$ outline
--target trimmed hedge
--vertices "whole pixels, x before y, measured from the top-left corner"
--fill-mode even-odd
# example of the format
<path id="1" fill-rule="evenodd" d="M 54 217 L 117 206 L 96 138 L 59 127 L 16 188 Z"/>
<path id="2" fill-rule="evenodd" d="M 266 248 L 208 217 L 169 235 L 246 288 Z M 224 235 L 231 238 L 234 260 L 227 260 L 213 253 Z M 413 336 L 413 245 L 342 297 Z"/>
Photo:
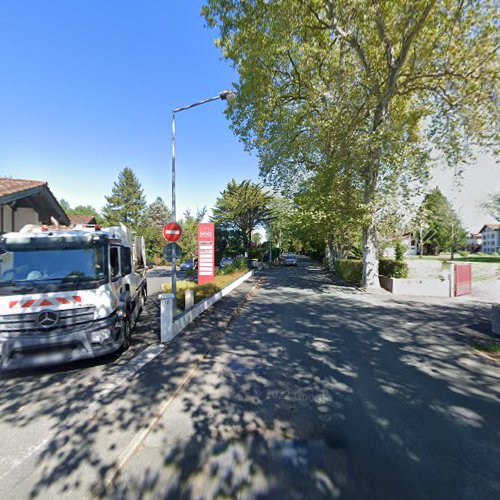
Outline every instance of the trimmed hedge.
<path id="1" fill-rule="evenodd" d="M 408 278 L 409 271 L 407 263 L 403 261 L 400 261 L 388 258 L 381 258 L 379 261 L 379 274 L 392 278 Z"/>
<path id="2" fill-rule="evenodd" d="M 334 268 L 339 277 L 346 281 L 354 283 L 360 283 L 362 278 L 362 272 L 363 266 L 361 260 L 349 259 L 338 259 L 334 261 Z M 403 261 L 398 261 L 388 258 L 381 258 L 379 261 L 379 274 L 389 277 L 398 278 L 407 278 L 409 273 L 408 265 Z"/>
<path id="3" fill-rule="evenodd" d="M 362 273 L 363 265 L 361 260 L 347 259 L 336 259 L 334 262 L 334 268 L 337 273 L 343 280 L 354 283 L 360 283 L 362 278 Z"/>

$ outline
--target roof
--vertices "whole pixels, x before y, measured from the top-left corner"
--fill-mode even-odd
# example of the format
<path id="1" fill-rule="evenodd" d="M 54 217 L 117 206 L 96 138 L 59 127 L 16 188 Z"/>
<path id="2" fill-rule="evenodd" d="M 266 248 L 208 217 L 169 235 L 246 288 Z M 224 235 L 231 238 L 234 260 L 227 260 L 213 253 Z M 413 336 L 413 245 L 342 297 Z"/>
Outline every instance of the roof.
<path id="1" fill-rule="evenodd" d="M 4 178 L 0 178 L 0 199 L 4 196 L 22 192 L 34 188 L 44 186 L 48 186 L 46 182 L 31 180 L 18 179 Z"/>
<path id="2" fill-rule="evenodd" d="M 69 218 L 49 188 L 47 182 L 41 181 L 20 179 L 4 178 L 0 178 L 0 205 L 4 205 L 8 204 L 12 207 L 29 207 L 36 211 L 39 215 L 41 221 L 45 223 L 50 223 L 51 217 L 55 217 L 61 224 L 69 224 Z"/>
<path id="3" fill-rule="evenodd" d="M 496 230 L 500 230 L 500 223 L 495 223 L 491 224 L 486 224 L 481 228 L 482 229 L 478 232 L 481 233 L 486 229 L 490 229 L 496 231 Z"/>
<path id="4" fill-rule="evenodd" d="M 67 217 L 69 217 L 71 225 L 87 225 L 96 224 L 96 220 L 95 216 L 91 215 L 73 215 L 71 214 Z"/>

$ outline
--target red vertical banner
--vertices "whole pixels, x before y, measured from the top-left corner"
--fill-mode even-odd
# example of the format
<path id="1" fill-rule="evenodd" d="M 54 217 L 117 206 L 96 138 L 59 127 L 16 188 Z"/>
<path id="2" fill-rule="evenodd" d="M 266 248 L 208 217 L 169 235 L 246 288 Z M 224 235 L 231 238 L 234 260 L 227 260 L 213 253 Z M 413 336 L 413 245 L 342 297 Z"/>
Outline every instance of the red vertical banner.
<path id="1" fill-rule="evenodd" d="M 198 226 L 198 284 L 201 284 L 213 281 L 215 274 L 215 227 L 213 223 L 200 223 Z"/>

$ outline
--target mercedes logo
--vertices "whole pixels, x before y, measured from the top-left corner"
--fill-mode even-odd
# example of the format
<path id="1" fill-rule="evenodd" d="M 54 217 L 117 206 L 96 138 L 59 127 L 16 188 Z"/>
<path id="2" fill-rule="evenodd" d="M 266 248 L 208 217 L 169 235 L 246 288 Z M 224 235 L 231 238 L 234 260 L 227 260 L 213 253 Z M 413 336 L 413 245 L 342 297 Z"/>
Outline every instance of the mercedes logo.
<path id="1" fill-rule="evenodd" d="M 40 327 L 45 328 L 45 329 L 50 328 L 56 325 L 58 321 L 58 314 L 55 312 L 51 310 L 43 310 L 38 314 L 37 321 Z"/>

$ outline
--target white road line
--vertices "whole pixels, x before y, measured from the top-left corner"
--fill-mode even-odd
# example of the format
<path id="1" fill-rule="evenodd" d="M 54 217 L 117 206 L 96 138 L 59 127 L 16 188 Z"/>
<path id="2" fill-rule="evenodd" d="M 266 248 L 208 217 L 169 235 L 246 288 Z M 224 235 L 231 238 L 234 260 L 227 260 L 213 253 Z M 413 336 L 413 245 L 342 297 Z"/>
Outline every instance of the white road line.
<path id="1" fill-rule="evenodd" d="M 81 413 L 87 413 L 96 411 L 102 398 L 108 395 L 115 389 L 139 372 L 145 365 L 157 357 L 164 349 L 164 345 L 160 344 L 150 346 L 131 359 L 116 373 L 105 382 L 100 390 L 94 397 L 94 401 Z M 32 456 L 43 448 L 54 436 L 60 428 L 68 428 L 64 423 L 58 429 L 50 434 L 37 444 L 29 446 L 12 458 L 4 457 L 0 459 L 0 480 L 7 476 L 20 466 Z"/>

